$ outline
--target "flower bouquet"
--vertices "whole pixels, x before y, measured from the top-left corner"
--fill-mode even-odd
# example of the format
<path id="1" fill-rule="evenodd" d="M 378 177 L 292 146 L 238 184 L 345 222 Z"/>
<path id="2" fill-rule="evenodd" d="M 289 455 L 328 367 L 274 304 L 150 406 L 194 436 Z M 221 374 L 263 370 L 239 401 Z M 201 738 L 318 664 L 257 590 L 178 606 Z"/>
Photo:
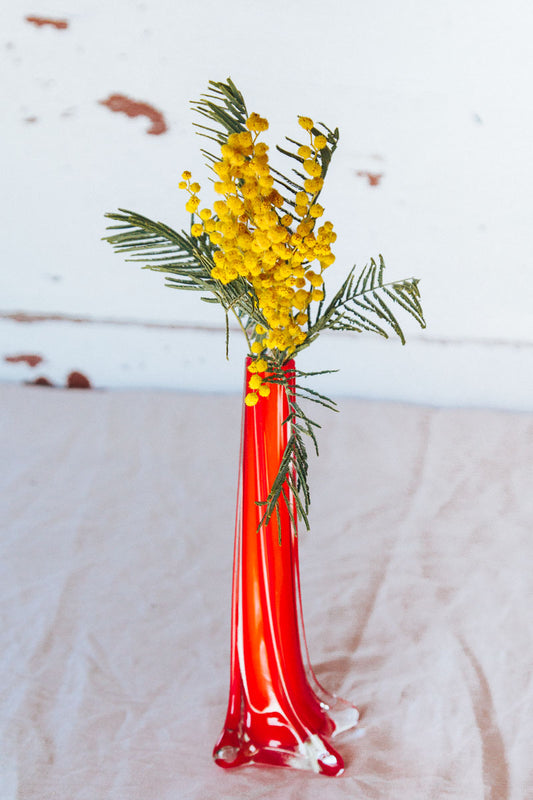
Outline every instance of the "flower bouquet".
<path id="1" fill-rule="evenodd" d="M 283 765 L 338 776 L 343 770 L 343 760 L 328 740 L 358 723 L 357 708 L 322 689 L 310 665 L 303 626 L 298 563 L 298 522 L 309 528 L 308 442 L 318 451 L 316 424 L 302 404 L 305 399 L 333 409 L 336 403 L 301 382 L 319 373 L 299 370 L 294 359 L 325 330 L 374 332 L 386 337 L 391 330 L 406 342 L 392 305 L 409 314 L 424 328 L 417 279 L 384 282 L 384 262 L 381 256 L 356 274 L 355 266 L 329 301 L 325 292 L 324 273 L 336 261 L 332 249 L 337 236 L 319 200 L 340 133 L 306 116 L 299 116 L 300 137 L 275 148 L 292 166 L 285 173 L 270 164 L 268 145 L 261 139 L 269 122 L 257 113 L 248 113 L 243 96 L 229 77 L 225 82 L 213 82 L 192 108 L 202 117 L 198 132 L 216 145 L 213 152 L 203 150 L 218 199 L 202 208 L 200 186 L 186 170 L 178 186 L 187 193 L 185 208 L 191 215 L 189 230 L 179 232 L 165 224 L 124 209 L 105 215 L 116 222 L 106 239 L 119 251 L 148 269 L 165 272 L 170 287 L 200 292 L 204 301 L 222 306 L 226 323 L 226 357 L 229 344 L 229 314 L 234 316 L 247 341 L 233 576 L 229 704 L 225 724 L 214 750 L 215 762 L 225 768 L 249 764 Z"/>

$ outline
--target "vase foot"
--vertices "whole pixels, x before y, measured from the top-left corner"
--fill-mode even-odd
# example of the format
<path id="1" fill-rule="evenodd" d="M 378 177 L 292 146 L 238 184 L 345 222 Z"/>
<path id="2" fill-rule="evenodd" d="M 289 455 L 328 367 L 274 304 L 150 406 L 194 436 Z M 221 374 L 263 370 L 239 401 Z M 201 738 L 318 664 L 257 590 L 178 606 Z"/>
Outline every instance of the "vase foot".
<path id="1" fill-rule="evenodd" d="M 360 716 L 358 709 L 347 701 L 334 695 L 329 695 L 324 692 L 320 692 L 317 696 L 323 709 L 334 725 L 334 729 L 331 735 L 333 737 L 356 727 L 358 724 Z"/>
<path id="2" fill-rule="evenodd" d="M 219 766 L 226 769 L 250 765 L 284 766 L 294 769 L 311 771 L 315 773 L 330 776 L 339 776 L 344 770 L 344 761 L 337 751 L 324 739 L 319 734 L 313 734 L 305 741 L 291 747 L 271 745 L 258 747 L 246 736 L 240 738 L 237 732 L 232 730 L 226 730 L 213 752 L 214 761 Z"/>
<path id="3" fill-rule="evenodd" d="M 306 674 L 308 683 L 311 690 L 314 694 L 322 709 L 333 724 L 334 728 L 328 735 L 332 737 L 336 736 L 357 726 L 360 718 L 359 710 L 350 702 L 326 690 L 319 682 L 310 664 L 307 650 L 307 646 L 304 638 L 303 648 L 307 657 Z"/>

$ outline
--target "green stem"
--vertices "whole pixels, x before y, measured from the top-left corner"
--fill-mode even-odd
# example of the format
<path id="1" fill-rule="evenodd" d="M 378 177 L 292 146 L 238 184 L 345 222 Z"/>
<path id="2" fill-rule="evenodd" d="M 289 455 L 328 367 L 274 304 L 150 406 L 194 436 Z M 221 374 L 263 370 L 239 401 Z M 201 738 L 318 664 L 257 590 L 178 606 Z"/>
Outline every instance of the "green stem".
<path id="1" fill-rule="evenodd" d="M 243 332 L 247 342 L 249 352 L 251 352 L 251 343 L 247 332 L 246 329 L 242 323 L 242 321 L 240 317 L 235 310 L 233 306 L 231 304 L 230 309 L 236 318 Z"/>

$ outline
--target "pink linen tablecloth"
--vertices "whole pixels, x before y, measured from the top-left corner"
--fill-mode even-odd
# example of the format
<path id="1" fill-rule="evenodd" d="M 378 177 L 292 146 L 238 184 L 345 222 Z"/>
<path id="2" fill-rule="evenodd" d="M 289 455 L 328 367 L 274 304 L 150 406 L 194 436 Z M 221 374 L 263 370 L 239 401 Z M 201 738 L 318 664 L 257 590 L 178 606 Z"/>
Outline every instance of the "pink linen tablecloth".
<path id="1" fill-rule="evenodd" d="M 269 768 L 223 772 L 211 762 L 211 750 L 224 720 L 229 674 L 229 607 L 240 415 L 240 397 L 149 392 L 85 392 L 0 385 L 0 570 L 0 739 L 0 800 L 315 800 L 532 800 L 533 792 L 533 415 L 477 410 L 453 410 L 343 399 L 340 414 L 319 413 L 321 457 L 312 461 L 312 533 L 300 533 L 304 611 L 312 662 L 323 685 L 358 704 L 362 714 L 359 730 L 337 741 L 347 769 L 338 779 Z"/>

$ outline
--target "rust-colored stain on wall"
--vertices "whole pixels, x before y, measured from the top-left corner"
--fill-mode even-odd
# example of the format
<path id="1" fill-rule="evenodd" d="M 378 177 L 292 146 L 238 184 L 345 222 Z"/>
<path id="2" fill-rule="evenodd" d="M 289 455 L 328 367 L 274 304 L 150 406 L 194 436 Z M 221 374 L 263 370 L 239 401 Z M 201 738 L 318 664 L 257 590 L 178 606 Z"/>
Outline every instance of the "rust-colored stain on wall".
<path id="1" fill-rule="evenodd" d="M 41 376 L 30 382 L 27 382 L 27 385 L 45 386 L 49 387 L 53 387 L 54 385 L 49 379 L 43 376 Z"/>
<path id="2" fill-rule="evenodd" d="M 382 177 L 383 177 L 383 173 L 375 173 L 368 171 L 364 171 L 362 170 L 357 172 L 357 176 L 367 178 L 368 182 L 370 186 L 378 186 Z"/>
<path id="3" fill-rule="evenodd" d="M 26 16 L 26 21 L 35 25 L 38 27 L 49 25 L 59 30 L 64 30 L 68 28 L 68 21 L 65 19 L 55 19 L 37 16 Z"/>
<path id="4" fill-rule="evenodd" d="M 5 356 L 4 360 L 9 363 L 20 363 L 22 362 L 27 364 L 31 367 L 35 367 L 44 360 L 41 356 L 33 354 L 19 354 L 21 355 Z"/>
<path id="5" fill-rule="evenodd" d="M 163 134 L 168 128 L 162 113 L 149 104 L 144 102 L 135 101 L 121 94 L 112 94 L 106 100 L 98 101 L 103 105 L 115 112 L 125 113 L 129 117 L 145 116 L 153 123 L 147 130 L 147 134 L 158 135 Z"/>
<path id="6" fill-rule="evenodd" d="M 68 375 L 67 382 L 67 387 L 71 389 L 91 389 L 92 387 L 90 382 L 88 378 L 82 373 L 77 371 L 73 371 Z"/>

